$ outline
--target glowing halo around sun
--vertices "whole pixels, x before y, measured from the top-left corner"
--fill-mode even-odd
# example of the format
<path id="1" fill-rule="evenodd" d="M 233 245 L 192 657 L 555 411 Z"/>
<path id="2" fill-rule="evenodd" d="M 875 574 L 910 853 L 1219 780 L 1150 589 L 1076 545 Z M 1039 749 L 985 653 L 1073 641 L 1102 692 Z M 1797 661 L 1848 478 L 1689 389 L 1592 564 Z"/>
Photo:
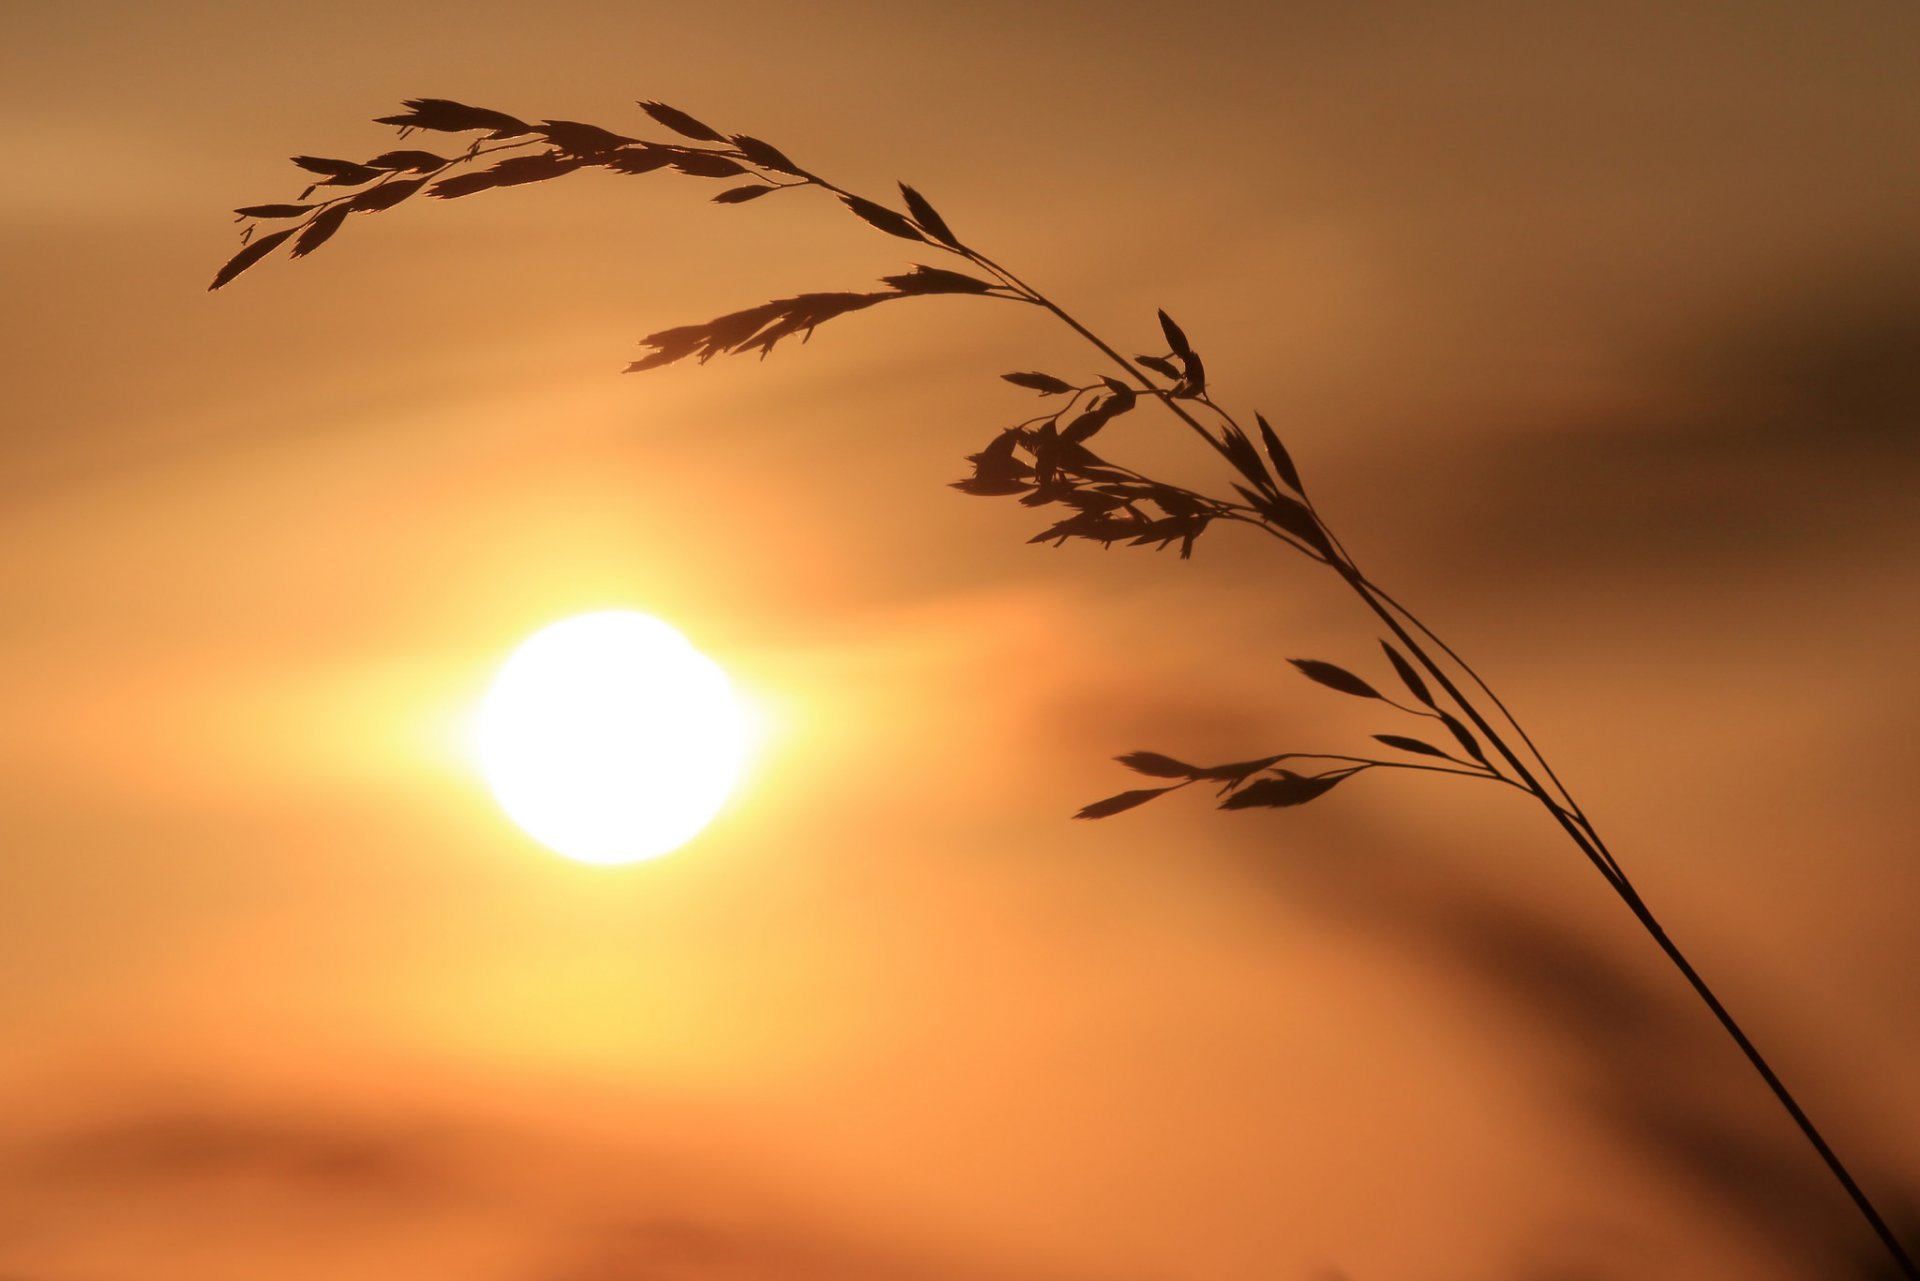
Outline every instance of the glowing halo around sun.
<path id="1" fill-rule="evenodd" d="M 671 626 L 651 616 L 631 611 L 607 611 L 568 618 L 536 632 L 508 657 L 483 700 L 476 741 L 482 770 L 501 808 L 531 837 L 556 852 L 582 862 L 608 864 L 655 858 L 688 842 L 714 818 L 738 780 L 748 748 L 748 719 L 724 672 Z"/>

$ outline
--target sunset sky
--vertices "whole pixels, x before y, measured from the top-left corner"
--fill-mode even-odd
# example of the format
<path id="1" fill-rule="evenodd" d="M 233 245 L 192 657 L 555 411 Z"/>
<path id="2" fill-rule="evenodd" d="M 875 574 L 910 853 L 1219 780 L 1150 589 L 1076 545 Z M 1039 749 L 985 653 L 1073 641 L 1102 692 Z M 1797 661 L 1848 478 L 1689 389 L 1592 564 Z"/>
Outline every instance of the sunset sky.
<path id="1" fill-rule="evenodd" d="M 945 488 L 991 435 L 1034 411 L 1002 371 L 1107 372 L 1039 310 L 968 298 L 914 299 L 824 325 L 805 347 L 624 375 L 643 335 L 798 291 L 861 289 L 926 257 L 809 191 L 722 208 L 703 179 L 595 173 L 355 218 L 320 252 L 205 289 L 239 242 L 229 209 L 297 196 L 296 152 L 359 159 L 395 145 L 380 117 L 423 95 L 664 138 L 634 100 L 660 99 L 877 198 L 913 182 L 962 234 L 1130 351 L 1156 351 L 1164 306 L 1205 354 L 1218 400 L 1273 420 L 1348 548 L 1488 676 L 1551 756 L 1649 899 L 1887 1211 L 1920 1241 L 1920 793 L 1911 780 L 1920 728 L 1920 10 L 1904 0 L 1504 3 L 542 3 L 255 5 L 14 0 L 0 28 L 0 333 L 9 363 L 0 497 L 0 1273 L 9 1281 L 1864 1281 L 1874 1242 L 1761 1085 L 1577 851 L 1519 793 L 1436 776 L 1364 777 L 1304 809 L 1224 814 L 1189 792 L 1095 824 L 1071 813 L 1138 782 L 1110 758 L 1143 747 L 1201 761 L 1359 748 L 1404 723 L 1294 675 L 1285 658 L 1324 658 L 1385 679 L 1375 623 L 1327 572 L 1231 528 L 1208 532 L 1193 555 L 1027 545 L 1047 514 Z M 612 607 L 665 618 L 728 671 L 764 727 L 745 779 L 713 827 L 670 857 L 620 868 L 569 863 L 530 840 L 493 803 L 470 746 L 476 708 L 500 662 L 544 624 Z M 1228 481 L 1145 406 L 1103 438 L 1109 453 L 1221 492 Z"/>

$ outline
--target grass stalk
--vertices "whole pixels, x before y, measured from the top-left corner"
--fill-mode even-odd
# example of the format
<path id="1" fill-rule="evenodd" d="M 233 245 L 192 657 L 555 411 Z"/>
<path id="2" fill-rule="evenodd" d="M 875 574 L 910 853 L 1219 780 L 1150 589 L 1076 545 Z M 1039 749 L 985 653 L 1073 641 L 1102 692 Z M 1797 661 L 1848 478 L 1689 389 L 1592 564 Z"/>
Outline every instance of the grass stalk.
<path id="1" fill-rule="evenodd" d="M 772 348 L 843 315 L 914 296 L 959 294 L 1038 307 L 1089 345 L 1119 374 L 1080 384 L 1032 370 L 1003 375 L 1012 384 L 1057 400 L 1059 407 L 1002 429 L 969 460 L 974 472 L 953 487 L 978 496 L 1017 496 L 1022 505 L 1071 513 L 1029 541 L 1178 546 L 1183 559 L 1216 521 L 1251 526 L 1334 571 L 1393 639 L 1379 642 L 1410 702 L 1390 696 L 1346 668 L 1320 660 L 1290 659 L 1301 673 L 1322 686 L 1437 724 L 1453 738 L 1451 749 L 1398 733 L 1373 735 L 1378 743 L 1421 761 L 1296 751 L 1222 765 L 1198 766 L 1145 750 L 1118 757 L 1123 766 L 1165 784 L 1122 793 L 1082 808 L 1078 818 L 1105 818 L 1200 782 L 1214 783 L 1220 809 L 1283 808 L 1310 802 L 1355 776 L 1384 767 L 1498 780 L 1532 795 L 1607 883 L 1745 1056 L 1842 1188 L 1907 1281 L 1920 1281 L 1920 1270 L 1826 1138 L 1645 902 L 1565 784 L 1500 696 L 1447 642 L 1360 569 L 1310 497 L 1284 442 L 1262 416 L 1251 432 L 1210 397 L 1204 363 L 1180 327 L 1163 311 L 1157 314 L 1168 351 L 1129 359 L 1055 301 L 959 238 L 923 195 L 902 183 L 904 212 L 827 181 L 760 139 L 721 131 L 660 102 L 638 104 L 675 139 L 651 142 L 575 121 L 533 121 L 448 100 L 425 98 L 380 121 L 409 134 L 474 135 L 452 156 L 421 150 L 390 150 L 363 162 L 296 156 L 310 183 L 295 203 L 241 207 L 242 247 L 217 273 L 210 288 L 221 288 L 284 245 L 295 259 L 319 249 L 355 214 L 383 212 L 418 196 L 450 199 L 595 169 L 631 175 L 674 173 L 700 181 L 740 179 L 712 199 L 733 206 L 808 187 L 833 198 L 874 230 L 959 261 L 969 272 L 917 264 L 874 289 L 800 294 L 648 336 L 630 371 Z M 1238 502 L 1160 481 L 1095 454 L 1088 444 L 1107 422 L 1144 400 L 1162 405 L 1231 470 Z M 1202 405 L 1219 420 L 1211 430 L 1189 406 Z M 1308 760 L 1331 766 L 1303 774 L 1291 767 Z M 341 193 L 310 201 L 322 188 Z"/>

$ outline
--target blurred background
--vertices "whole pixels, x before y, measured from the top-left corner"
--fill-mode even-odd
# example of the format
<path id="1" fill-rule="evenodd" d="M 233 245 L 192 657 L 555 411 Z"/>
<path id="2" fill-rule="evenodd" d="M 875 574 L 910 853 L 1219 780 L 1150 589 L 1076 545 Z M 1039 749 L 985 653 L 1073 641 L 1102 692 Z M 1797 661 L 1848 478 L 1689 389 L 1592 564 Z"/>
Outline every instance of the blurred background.
<path id="1" fill-rule="evenodd" d="M 1517 795 L 1437 777 L 1365 777 L 1304 810 L 1221 815 L 1186 793 L 1099 825 L 1067 821 L 1076 806 L 1134 784 L 1109 757 L 1143 747 L 1201 761 L 1358 746 L 1408 726 L 1293 676 L 1285 657 L 1322 657 L 1384 680 L 1372 623 L 1330 578 L 1222 529 L 1194 557 L 1024 545 L 1042 514 L 942 488 L 992 433 L 1032 411 L 1000 371 L 1102 372 L 1037 312 L 943 298 L 834 322 L 802 350 L 622 377 L 641 335 L 800 290 L 863 288 L 914 254 L 806 193 L 725 209 L 699 180 L 594 174 L 356 219 L 313 260 L 268 262 L 217 295 L 204 286 L 237 245 L 227 209 L 296 196 L 295 152 L 359 159 L 393 145 L 377 117 L 422 94 L 659 137 L 633 99 L 658 98 L 876 197 L 912 181 L 959 231 L 1131 351 L 1159 350 L 1153 308 L 1167 307 L 1207 356 L 1217 398 L 1280 426 L 1326 514 L 1360 560 L 1476 663 L 1526 721 L 1668 924 L 1890 1214 L 1920 1200 L 1920 937 L 1913 934 L 1920 372 L 1920 12 L 1905 3 L 887 4 L 341 3 L 304 8 L 27 2 L 8 5 L 0 69 L 0 333 L 10 357 L 0 484 L 0 1270 L 23 1281 L 364 1277 L 482 1281 L 916 1277 L 1124 1281 L 1787 1281 L 1867 1275 L 1874 1243 L 1765 1091 L 1576 851 Z M 663 616 L 728 668 L 770 727 L 747 781 L 714 828 L 672 857 L 622 869 L 548 855 L 495 810 L 464 737 L 491 672 L 520 639 L 555 618 L 615 606 Z M 1220 488 L 1167 422 L 1139 412 L 1104 436 L 1112 454 Z"/>

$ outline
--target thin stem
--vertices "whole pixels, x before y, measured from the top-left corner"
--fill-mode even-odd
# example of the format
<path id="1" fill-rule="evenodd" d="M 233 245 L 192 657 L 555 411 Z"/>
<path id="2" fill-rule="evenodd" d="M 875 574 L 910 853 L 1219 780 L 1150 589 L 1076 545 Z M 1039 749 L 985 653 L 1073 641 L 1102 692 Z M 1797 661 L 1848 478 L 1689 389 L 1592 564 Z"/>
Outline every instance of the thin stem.
<path id="1" fill-rule="evenodd" d="M 1276 528 L 1256 511 L 1229 504 L 1230 509 L 1223 518 L 1250 525 L 1310 559 L 1325 565 L 1335 566 L 1336 562 L 1282 530 Z M 1241 515 L 1243 511 L 1250 514 Z"/>
<path id="2" fill-rule="evenodd" d="M 1859 1210 L 1908 1281 L 1920 1281 L 1920 1271 L 1849 1171 L 1749 1037 L 1670 937 L 1629 881 L 1591 823 L 1522 726 L 1478 673 L 1422 621 L 1365 576 L 1307 499 L 1307 507 L 1328 539 L 1329 555 L 1318 555 L 1262 520 L 1248 520 L 1229 510 L 1226 517 L 1256 524 L 1332 567 L 1435 681 L 1513 771 L 1510 779 L 1489 764 L 1485 773 L 1352 757 L 1314 757 L 1358 762 L 1343 775 L 1381 766 L 1495 778 L 1532 794 L 1612 888 L 1745 1055 Z M 1024 299 L 1044 308 L 1115 364 L 1231 464 L 1228 448 L 1166 391 L 1157 387 L 1131 362 L 1050 299 L 995 262 L 971 248 L 939 244 L 994 275 Z M 1522 742 L 1554 789 L 1549 791 L 1409 628 L 1409 624 L 1451 660 L 1486 696 Z M 1239 431 L 1232 418 L 1203 396 L 1201 400 Z M 848 194 L 822 180 L 815 181 L 840 195 Z"/>
<path id="3" fill-rule="evenodd" d="M 1824 1162 L 1909 1281 L 1920 1281 L 1920 1271 L 1840 1158 L 1750 1038 L 1672 939 L 1626 878 L 1613 857 L 1517 720 L 1474 670 L 1423 623 L 1364 576 L 1342 550 L 1342 561 L 1329 561 L 1361 599 L 1428 672 L 1518 776 L 1518 782 L 1493 774 L 1533 795 L 1604 878 L 1730 1036 Z M 1566 803 L 1558 802 L 1400 619 L 1402 614 L 1462 669 L 1489 698 L 1527 746 Z M 996 265 L 996 272 L 1020 288 L 1152 392 L 1159 394 L 1131 363 L 1051 301 Z M 1170 410 L 1224 456 L 1224 447 L 1170 396 L 1160 397 Z M 968 251 L 968 257 L 989 266 L 983 257 Z"/>
<path id="4" fill-rule="evenodd" d="M 1405 762 L 1326 753 L 1283 753 L 1274 760 L 1307 759 L 1347 762 L 1369 767 L 1425 771 L 1500 782 L 1510 786 L 1521 787 L 1518 783 L 1492 770 L 1483 768 L 1451 768 L 1414 762 Z"/>
<path id="5" fill-rule="evenodd" d="M 1586 856 L 1617 891 L 1624 887 L 1625 881 L 1614 868 L 1611 858 L 1584 829 L 1575 823 L 1570 814 L 1551 798 L 1539 781 L 1444 670 L 1383 602 L 1373 594 L 1370 585 L 1357 568 L 1350 565 L 1341 571 L 1351 587 L 1436 681 L 1454 704 L 1459 707 L 1490 745 L 1500 754 L 1526 789 L 1538 799 Z"/>
<path id="6" fill-rule="evenodd" d="M 1024 292 L 1033 300 L 1103 354 L 1149 394 L 1160 401 L 1212 449 L 1224 458 L 1229 457 L 1225 445 L 1211 434 L 1168 393 L 1154 384 L 1130 361 L 1046 296 L 994 261 L 970 248 L 956 251 Z"/>
<path id="7" fill-rule="evenodd" d="M 1487 696 L 1519 737 L 1556 789 L 1566 812 L 1598 842 L 1597 831 L 1524 727 L 1499 696 L 1471 665 L 1416 615 L 1362 573 L 1361 581 L 1443 651 Z M 1355 562 L 1332 528 L 1322 519 L 1311 497 L 1300 490 L 1301 500 L 1320 525 L 1331 546 L 1351 566 Z M 1231 413 L 1202 391 L 1197 399 L 1233 428 L 1245 434 L 1245 430 Z M 1601 844 L 1598 852 L 1620 881 L 1626 882 L 1625 873 L 1611 853 Z M 1441 719 L 1438 712 L 1424 712 L 1384 700 L 1415 714 Z M 1456 693 L 1455 702 L 1465 710 L 1471 709 Z"/>
<path id="8" fill-rule="evenodd" d="M 1485 693 L 1519 737 L 1555 787 L 1569 814 L 1592 835 L 1597 835 L 1592 824 L 1544 755 L 1518 720 L 1490 685 L 1443 639 L 1410 610 L 1369 579 L 1361 576 L 1368 586 L 1433 642 Z M 1244 434 L 1244 430 L 1231 413 L 1219 405 L 1203 392 L 1198 399 L 1227 423 Z M 1353 559 L 1330 526 L 1321 520 L 1321 526 L 1335 550 L 1352 565 Z M 1301 491 L 1300 497 L 1312 515 L 1319 520 L 1319 513 L 1311 497 Z M 1624 880 L 1624 872 L 1610 854 L 1605 854 L 1607 860 L 1617 874 Z"/>
<path id="9" fill-rule="evenodd" d="M 1920 1266 L 1916 1264 L 1839 1157 L 1762 1054 L 1675 943 L 1631 886 L 1616 887 L 1632 913 L 1731 1037 L 1835 1177 L 1909 1281 L 1920 1281 Z"/>
<path id="10" fill-rule="evenodd" d="M 1530 790 L 1601 873 L 1743 1053 L 1856 1206 L 1909 1281 L 1920 1281 L 1920 1271 L 1841 1159 L 1763 1055 L 1666 931 L 1624 875 L 1602 840 L 1552 800 L 1429 655 L 1404 629 L 1384 600 L 1355 569 L 1349 581 L 1367 604 L 1395 633 L 1521 775 Z"/>
<path id="11" fill-rule="evenodd" d="M 1617 887 L 1621 879 L 1609 855 L 1597 850 L 1571 816 L 1549 797 L 1544 788 L 1477 709 L 1386 606 L 1372 594 L 1371 584 L 1349 558 L 1344 564 L 1327 560 L 1425 667 L 1509 765 L 1528 790 L 1539 797 L 1606 879 Z M 1172 397 L 1163 394 L 1128 360 L 1063 309 L 1009 271 L 971 249 L 958 251 L 1022 290 L 1127 373 L 1145 389 L 1159 397 L 1169 409 L 1225 458 L 1227 449 Z"/>
<path id="12" fill-rule="evenodd" d="M 1591 834 L 1596 834 L 1592 824 L 1524 727 L 1499 696 L 1469 663 L 1407 607 L 1370 579 L 1367 585 L 1386 603 L 1411 623 L 1465 673 L 1496 707 L 1540 765 L 1565 802 L 1571 815 Z"/>

